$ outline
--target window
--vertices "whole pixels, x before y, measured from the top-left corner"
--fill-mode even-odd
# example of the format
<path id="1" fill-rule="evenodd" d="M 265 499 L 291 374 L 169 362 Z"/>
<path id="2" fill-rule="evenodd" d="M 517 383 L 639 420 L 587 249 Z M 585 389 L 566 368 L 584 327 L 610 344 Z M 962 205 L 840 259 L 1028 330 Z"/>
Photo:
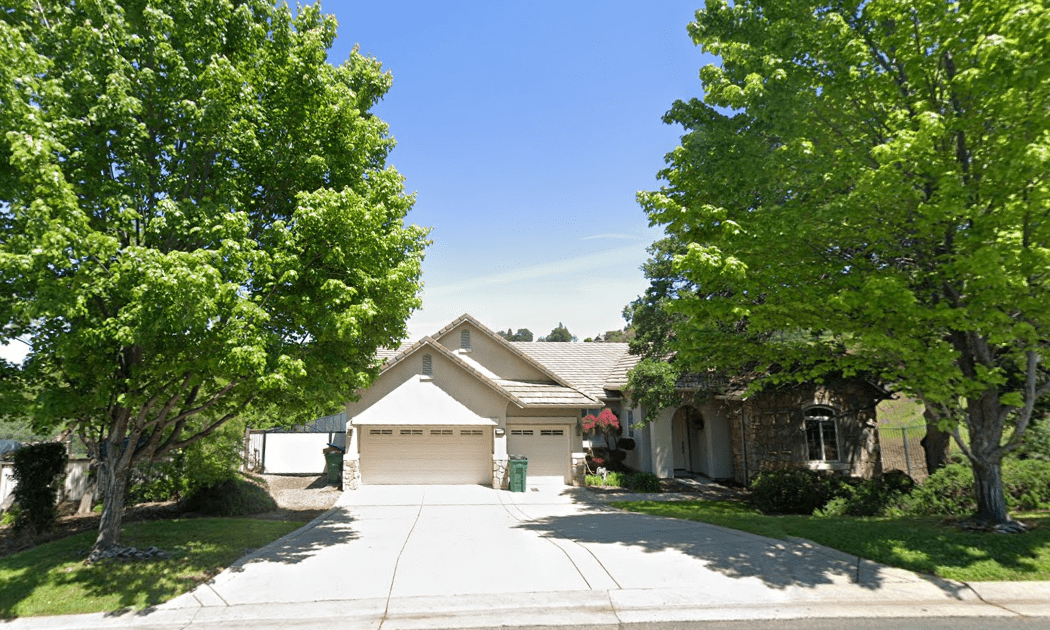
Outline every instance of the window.
<path id="1" fill-rule="evenodd" d="M 460 348 L 463 350 L 471 350 L 471 341 L 470 330 L 465 329 L 461 331 Z"/>
<path id="2" fill-rule="evenodd" d="M 430 429 L 430 435 L 453 435 L 453 430 L 449 429 Z"/>
<path id="3" fill-rule="evenodd" d="M 369 434 L 372 435 L 392 435 L 392 429 L 370 429 Z"/>
<path id="4" fill-rule="evenodd" d="M 834 410 L 826 407 L 813 407 L 803 411 L 809 458 L 812 461 L 839 461 L 839 452 L 837 434 L 837 429 Z"/>
<path id="5" fill-rule="evenodd" d="M 626 422 L 628 431 L 628 438 L 634 438 L 634 428 L 633 430 L 634 421 L 633 410 L 628 410 Z"/>
<path id="6" fill-rule="evenodd" d="M 484 434 L 483 430 L 478 430 L 461 430 L 460 433 L 461 436 L 481 436 Z"/>
<path id="7" fill-rule="evenodd" d="M 563 436 L 565 431 L 561 429 L 553 430 L 541 429 L 540 434 L 542 436 Z"/>
<path id="8" fill-rule="evenodd" d="M 423 433 L 422 429 L 400 429 L 400 435 L 422 435 Z"/>
<path id="9" fill-rule="evenodd" d="M 529 436 L 533 435 L 533 430 L 512 429 L 510 434 L 517 436 Z"/>

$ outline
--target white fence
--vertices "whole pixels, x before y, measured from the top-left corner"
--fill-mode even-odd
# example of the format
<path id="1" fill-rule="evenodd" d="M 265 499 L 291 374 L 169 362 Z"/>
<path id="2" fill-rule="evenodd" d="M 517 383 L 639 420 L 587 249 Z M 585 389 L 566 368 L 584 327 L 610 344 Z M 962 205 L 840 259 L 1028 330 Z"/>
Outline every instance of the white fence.
<path id="1" fill-rule="evenodd" d="M 89 476 L 90 466 L 91 461 L 87 459 L 72 459 L 67 462 L 65 483 L 59 497 L 59 501 L 79 501 L 91 487 Z M 12 462 L 0 462 L 0 504 L 13 492 L 16 483 L 14 476 L 14 466 Z"/>
<path id="2" fill-rule="evenodd" d="M 290 433 L 280 432 L 250 431 L 248 440 L 247 465 L 249 470 L 271 474 L 322 474 L 325 470 L 325 460 L 322 450 L 330 444 L 345 448 L 345 432 L 302 432 Z"/>

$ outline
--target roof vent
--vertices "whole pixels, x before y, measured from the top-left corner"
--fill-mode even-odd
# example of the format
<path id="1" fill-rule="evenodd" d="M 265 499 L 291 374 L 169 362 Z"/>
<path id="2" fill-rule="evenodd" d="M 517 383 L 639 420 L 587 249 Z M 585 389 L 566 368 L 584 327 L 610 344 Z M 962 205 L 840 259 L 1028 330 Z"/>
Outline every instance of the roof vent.
<path id="1" fill-rule="evenodd" d="M 463 350 L 471 350 L 471 343 L 470 330 L 465 329 L 461 331 L 461 339 L 460 348 Z"/>
<path id="2" fill-rule="evenodd" d="M 422 374 L 425 376 L 433 376 L 432 357 L 430 354 L 424 354 L 422 357 Z"/>

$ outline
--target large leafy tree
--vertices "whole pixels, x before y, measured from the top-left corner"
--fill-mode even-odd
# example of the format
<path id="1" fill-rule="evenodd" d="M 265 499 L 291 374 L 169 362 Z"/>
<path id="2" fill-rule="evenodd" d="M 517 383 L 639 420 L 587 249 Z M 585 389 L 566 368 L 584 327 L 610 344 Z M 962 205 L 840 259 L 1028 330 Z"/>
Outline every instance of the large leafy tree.
<path id="1" fill-rule="evenodd" d="M 391 78 L 376 60 L 354 53 L 338 67 L 325 61 L 336 32 L 335 21 L 310 5 L 293 12 L 266 0 L 14 0 L 0 14 L 0 332 L 0 341 L 23 338 L 32 348 L 17 378 L 34 392 L 27 412 L 37 425 L 70 425 L 96 446 L 105 501 L 96 551 L 118 543 L 125 488 L 132 465 L 193 444 L 249 408 L 272 410 L 288 422 L 326 412 L 372 382 L 376 346 L 394 346 L 406 336 L 405 320 L 417 306 L 426 230 L 403 223 L 414 199 L 404 193 L 401 176 L 384 162 L 394 143 L 383 122 L 368 112 L 389 88 Z"/>
<path id="2" fill-rule="evenodd" d="M 647 213 L 684 251 L 675 256 L 675 273 L 703 290 L 677 294 L 665 309 L 675 317 L 673 347 L 682 366 L 767 369 L 779 380 L 819 378 L 830 371 L 853 373 L 871 369 L 924 402 L 954 434 L 975 472 L 979 508 L 975 519 L 1004 530 L 1019 529 L 1007 513 L 1000 476 L 1002 457 L 1019 446 L 1037 401 L 1050 392 L 1046 362 L 1050 346 L 1050 34 L 1050 12 L 1045 3 L 998 0 L 739 0 L 709 0 L 688 29 L 695 43 L 722 60 L 701 70 L 704 98 L 675 103 L 665 120 L 686 127 L 681 146 L 668 155 L 664 189 L 638 195 Z M 960 424 L 968 428 L 968 442 L 961 439 Z"/>

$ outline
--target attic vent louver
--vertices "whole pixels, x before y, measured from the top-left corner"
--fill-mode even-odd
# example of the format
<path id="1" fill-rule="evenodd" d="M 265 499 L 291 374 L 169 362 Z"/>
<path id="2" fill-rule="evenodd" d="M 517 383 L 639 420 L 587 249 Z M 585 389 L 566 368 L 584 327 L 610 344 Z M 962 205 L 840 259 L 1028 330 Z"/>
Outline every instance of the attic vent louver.
<path id="1" fill-rule="evenodd" d="M 433 376 L 432 357 L 430 354 L 424 354 L 422 357 L 422 374 L 425 376 Z"/>
<path id="2" fill-rule="evenodd" d="M 471 344 L 470 331 L 465 329 L 461 331 L 461 349 L 466 350 L 471 349 Z"/>

